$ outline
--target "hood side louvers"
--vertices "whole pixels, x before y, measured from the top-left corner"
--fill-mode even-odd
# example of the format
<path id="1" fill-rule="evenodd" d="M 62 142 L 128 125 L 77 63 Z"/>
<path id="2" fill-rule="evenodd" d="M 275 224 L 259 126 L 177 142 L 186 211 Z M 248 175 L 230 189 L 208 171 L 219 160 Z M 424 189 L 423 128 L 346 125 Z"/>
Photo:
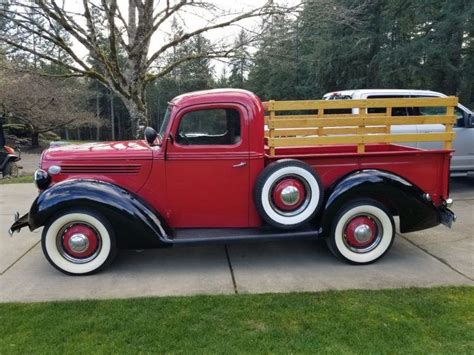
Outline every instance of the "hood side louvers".
<path id="1" fill-rule="evenodd" d="M 141 166 L 139 165 L 61 165 L 61 172 L 64 174 L 137 174 L 140 172 Z"/>

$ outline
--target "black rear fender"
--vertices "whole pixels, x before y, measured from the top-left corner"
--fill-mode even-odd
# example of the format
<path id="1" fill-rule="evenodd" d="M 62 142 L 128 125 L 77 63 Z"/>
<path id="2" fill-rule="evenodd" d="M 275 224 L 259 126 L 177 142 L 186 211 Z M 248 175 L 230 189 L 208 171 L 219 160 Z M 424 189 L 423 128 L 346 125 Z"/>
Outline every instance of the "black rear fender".
<path id="1" fill-rule="evenodd" d="M 138 196 L 114 184 L 95 180 L 68 180 L 55 185 L 41 193 L 33 203 L 29 213 L 28 224 L 31 230 L 35 229 L 46 224 L 49 219 L 66 210 L 84 208 L 99 212 L 109 220 L 113 227 L 116 235 L 118 247 L 123 248 L 134 248 L 157 247 L 164 245 L 171 231 L 159 213 L 145 201 Z"/>
<path id="2" fill-rule="evenodd" d="M 345 177 L 329 189 L 326 195 L 327 197 L 323 214 L 320 221 L 323 231 L 330 231 L 330 225 L 336 214 L 344 204 L 354 199 L 367 198 L 375 200 L 381 203 L 389 209 L 392 214 L 400 216 L 400 231 L 403 233 L 426 229 L 438 225 L 440 221 L 438 210 L 425 196 L 424 191 L 397 175 L 379 170 L 361 170 Z"/>

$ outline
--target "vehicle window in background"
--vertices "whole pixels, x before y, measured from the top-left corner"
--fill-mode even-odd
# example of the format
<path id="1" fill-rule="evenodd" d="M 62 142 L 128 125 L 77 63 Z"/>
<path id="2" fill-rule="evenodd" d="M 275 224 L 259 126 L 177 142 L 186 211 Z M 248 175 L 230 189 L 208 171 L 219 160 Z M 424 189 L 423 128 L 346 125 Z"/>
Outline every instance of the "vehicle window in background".
<path id="1" fill-rule="evenodd" d="M 408 108 L 404 107 L 395 107 L 393 108 L 392 109 L 392 116 L 408 116 L 409 114 Z M 369 99 L 382 99 L 401 98 L 407 98 L 407 96 L 385 95 L 372 95 L 367 97 Z M 369 114 L 378 113 L 386 113 L 386 109 L 384 108 L 369 108 L 368 111 Z"/>
<path id="2" fill-rule="evenodd" d="M 455 126 L 458 127 L 464 127 L 464 111 L 458 107 L 455 108 L 455 113 L 457 118 L 457 122 Z"/>
<path id="3" fill-rule="evenodd" d="M 210 109 L 208 110 L 198 110 L 186 113 L 182 118 L 178 130 L 176 140 L 179 144 L 186 145 L 231 145 L 240 142 L 241 133 L 240 129 L 240 116 L 237 110 L 231 109 Z"/>
<path id="4" fill-rule="evenodd" d="M 433 115 L 445 115 L 447 114 L 446 109 L 446 107 L 421 107 L 419 108 L 413 108 L 415 113 L 413 114 L 416 115 L 430 116 Z M 463 112 L 460 108 L 456 107 L 455 112 L 457 119 L 457 123 L 456 121 L 455 127 L 460 127 L 464 126 L 464 119 Z M 430 97 L 431 98 L 433 96 L 415 96 L 421 98 L 426 98 Z"/>
<path id="5" fill-rule="evenodd" d="M 326 114 L 352 114 L 352 109 L 348 108 L 347 109 L 341 108 L 343 109 L 327 109 L 323 110 L 325 115 Z M 334 94 L 330 96 L 325 100 L 348 100 L 352 99 L 352 97 L 348 95 Z"/>
<path id="6" fill-rule="evenodd" d="M 418 110 L 420 115 L 426 116 L 437 115 L 446 115 L 446 107 L 419 107 Z"/>

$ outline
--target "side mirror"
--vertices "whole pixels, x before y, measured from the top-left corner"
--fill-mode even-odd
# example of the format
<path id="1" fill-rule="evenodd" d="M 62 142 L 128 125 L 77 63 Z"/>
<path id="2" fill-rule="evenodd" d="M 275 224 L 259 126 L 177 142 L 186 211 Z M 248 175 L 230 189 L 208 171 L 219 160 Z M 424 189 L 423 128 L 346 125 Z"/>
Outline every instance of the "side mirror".
<path id="1" fill-rule="evenodd" d="M 158 133 L 151 127 L 146 127 L 144 133 L 145 138 L 147 142 L 150 146 L 153 146 L 155 143 L 156 138 L 158 137 Z"/>

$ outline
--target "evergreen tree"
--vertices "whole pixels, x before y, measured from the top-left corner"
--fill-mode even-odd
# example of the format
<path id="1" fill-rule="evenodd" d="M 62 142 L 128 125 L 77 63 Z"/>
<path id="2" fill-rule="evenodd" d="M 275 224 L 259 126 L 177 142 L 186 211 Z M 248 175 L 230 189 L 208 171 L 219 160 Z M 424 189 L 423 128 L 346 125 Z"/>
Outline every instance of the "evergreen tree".
<path id="1" fill-rule="evenodd" d="M 249 39 L 247 33 L 243 30 L 241 30 L 238 35 L 234 43 L 234 57 L 230 61 L 230 74 L 227 85 L 234 88 L 245 88 L 246 86 L 247 75 L 250 67 L 250 55 L 248 49 Z"/>

